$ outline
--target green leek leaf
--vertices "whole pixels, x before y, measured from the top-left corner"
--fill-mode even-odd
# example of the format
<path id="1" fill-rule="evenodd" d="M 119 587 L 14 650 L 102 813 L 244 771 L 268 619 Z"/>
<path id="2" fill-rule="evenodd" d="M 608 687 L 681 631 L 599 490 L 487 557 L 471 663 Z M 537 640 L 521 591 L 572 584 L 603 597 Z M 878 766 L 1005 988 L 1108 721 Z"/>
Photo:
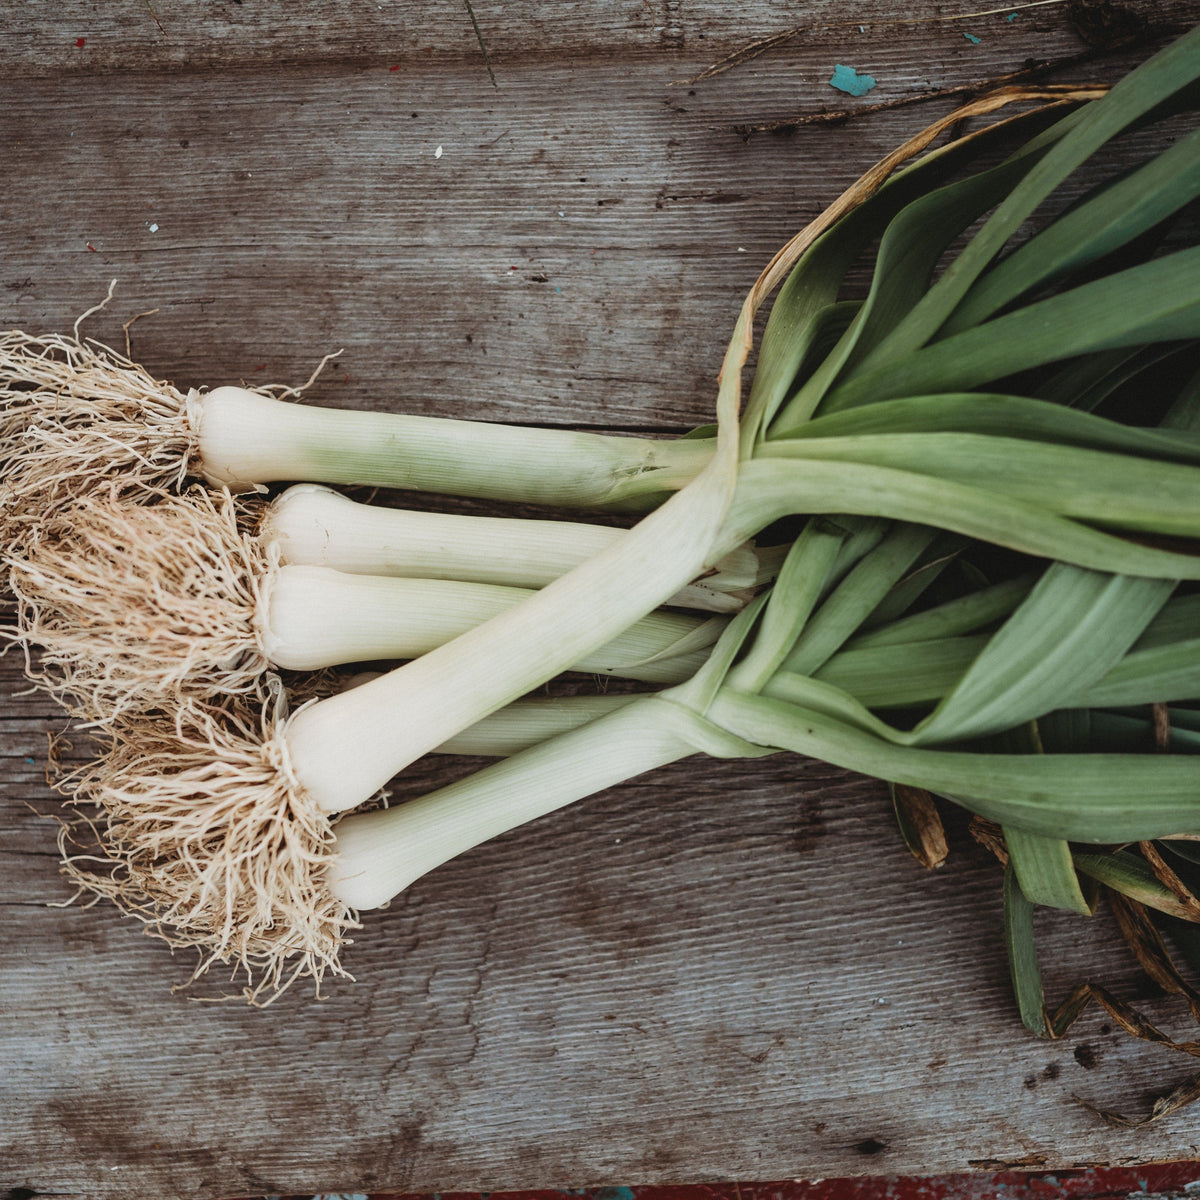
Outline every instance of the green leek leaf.
<path id="1" fill-rule="evenodd" d="M 1022 1023 L 1029 1031 L 1042 1038 L 1050 1036 L 1044 1008 L 1044 991 L 1034 943 L 1033 905 L 1023 894 L 1014 869 L 1009 865 L 1004 874 L 1003 900 L 1005 940 L 1013 989 Z"/>

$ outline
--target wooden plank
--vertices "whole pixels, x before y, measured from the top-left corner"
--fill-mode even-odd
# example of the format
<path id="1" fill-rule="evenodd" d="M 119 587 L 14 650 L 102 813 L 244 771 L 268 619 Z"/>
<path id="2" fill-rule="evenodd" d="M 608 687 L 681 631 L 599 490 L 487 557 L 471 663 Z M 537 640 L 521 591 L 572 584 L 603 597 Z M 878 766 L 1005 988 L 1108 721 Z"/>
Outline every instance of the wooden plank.
<path id="1" fill-rule="evenodd" d="M 952 865 L 927 875 L 898 846 L 881 786 L 801 759 L 681 764 L 517 831 L 438 871 L 365 925 L 346 959 L 358 982 L 331 985 L 321 1005 L 297 990 L 262 1012 L 171 992 L 192 968 L 107 908 L 49 907 L 70 897 L 55 867 L 54 801 L 42 778 L 46 738 L 62 721 L 38 697 L 21 697 L 15 662 L 0 672 L 0 914 L 6 956 L 0 980 L 0 1187 L 101 1199 L 395 1188 L 439 1190 L 958 1170 L 1004 1162 L 1061 1167 L 1197 1154 L 1195 1116 L 1136 1133 L 1107 1130 L 1074 1097 L 1135 1109 L 1190 1069 L 1118 1037 L 1094 1014 L 1063 1044 L 1038 1043 L 1019 1030 L 1003 976 L 996 869 L 955 824 Z M 5 4 L 0 59 L 10 202 L 0 208 L 6 324 L 63 330 L 118 277 L 115 303 L 87 328 L 120 345 L 127 319 L 158 306 L 131 329 L 136 356 L 181 384 L 301 378 L 328 349 L 348 350 L 310 394 L 319 402 L 609 429 L 674 431 L 708 420 L 721 349 L 744 289 L 776 246 L 928 115 L 903 109 L 837 128 L 743 142 L 734 125 L 847 102 L 824 83 L 834 60 L 872 70 L 882 99 L 1012 68 L 1030 54 L 1071 52 L 1081 45 L 1060 11 L 990 18 L 982 51 L 954 29 L 871 27 L 848 43 L 839 29 L 687 90 L 672 86 L 744 40 L 788 27 L 794 15 L 774 5 L 554 6 L 475 5 L 493 48 L 501 87 L 492 90 L 458 8 L 326 4 L 189 6 L 154 3 L 165 40 L 140 6 Z M 1106 922 L 1045 918 L 1052 995 L 1095 973 L 1177 1030 L 1176 1008 L 1150 995 Z M 436 786 L 464 763 L 421 763 L 398 785 L 405 796 Z M 879 1 L 860 11 L 878 21 L 897 11 Z"/>
<path id="2" fill-rule="evenodd" d="M 97 1198 L 390 1188 L 457 1189 L 960 1170 L 989 1158 L 1066 1168 L 1081 1161 L 1119 1163 L 1195 1153 L 1194 1118 L 1146 1132 L 1114 1134 L 1081 1107 L 1074 1096 L 1138 1109 L 1143 1095 L 1190 1071 L 1119 1039 L 1095 1016 L 1062 1045 L 1040 1044 L 1017 1030 L 1000 960 L 996 871 L 957 836 L 952 867 L 924 874 L 896 843 L 881 791 L 815 764 L 784 762 L 684 767 L 615 791 L 482 848 L 416 886 L 387 913 L 371 915 L 346 961 L 359 982 L 330 986 L 321 1005 L 295 991 L 265 1011 L 197 1004 L 167 990 L 188 971 L 106 909 L 41 909 L 66 893 L 43 862 L 27 901 L 5 907 L 5 1183 Z M 1121 963 L 1111 932 L 1048 921 L 1055 991 L 1102 964 L 1129 996 L 1146 996 Z"/>
<path id="3" fill-rule="evenodd" d="M 507 67 L 524 59 L 579 59 L 596 53 L 632 61 L 723 57 L 753 42 L 803 27 L 803 36 L 788 49 L 867 53 L 861 61 L 871 69 L 901 62 L 934 68 L 938 52 L 953 48 L 966 65 L 985 74 L 1018 45 L 1039 58 L 1054 55 L 1077 15 L 1059 7 L 1039 9 L 1020 5 L 983 16 L 976 15 L 989 4 L 951 8 L 927 0 L 901 7 L 886 0 L 863 0 L 848 11 L 834 0 L 815 0 L 800 7 L 755 0 L 732 6 L 716 0 L 648 0 L 609 7 L 571 0 L 479 0 L 472 5 L 502 89 L 508 82 Z M 113 6 L 66 0 L 49 12 L 34 0 L 5 0 L 5 32 L 0 58 L 6 70 L 25 74 L 193 69 L 236 66 L 250 68 L 331 60 L 368 64 L 455 63 L 467 79 L 489 86 L 486 68 L 465 3 L 429 4 L 307 0 L 196 5 L 177 0 Z M 1137 11 L 1149 22 L 1172 23 L 1195 17 L 1195 5 L 1177 0 L 1140 0 Z M 964 29 L 989 43 L 976 48 L 961 36 Z M 1018 10 L 1020 17 L 1008 22 L 1008 12 Z"/>

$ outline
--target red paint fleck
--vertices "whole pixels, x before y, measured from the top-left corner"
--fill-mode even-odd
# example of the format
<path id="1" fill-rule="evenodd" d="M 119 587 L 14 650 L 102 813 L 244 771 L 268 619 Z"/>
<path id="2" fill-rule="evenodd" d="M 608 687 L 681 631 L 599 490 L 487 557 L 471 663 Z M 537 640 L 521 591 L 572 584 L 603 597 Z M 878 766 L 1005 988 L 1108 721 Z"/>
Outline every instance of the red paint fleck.
<path id="1" fill-rule="evenodd" d="M 389 67 L 389 72 L 396 72 L 400 70 L 400 65 L 396 64 Z"/>
<path id="2" fill-rule="evenodd" d="M 87 250 L 94 252 L 98 252 L 97 248 L 89 242 L 86 243 Z"/>
<path id="3" fill-rule="evenodd" d="M 254 368 L 255 372 L 261 371 L 265 369 L 266 364 L 261 364 Z"/>
<path id="4" fill-rule="evenodd" d="M 350 377 L 348 373 L 347 372 L 344 376 L 344 383 L 348 383 L 350 379 Z"/>
<path id="5" fill-rule="evenodd" d="M 75 47 L 82 49 L 86 44 L 86 37 L 78 37 L 75 42 Z"/>

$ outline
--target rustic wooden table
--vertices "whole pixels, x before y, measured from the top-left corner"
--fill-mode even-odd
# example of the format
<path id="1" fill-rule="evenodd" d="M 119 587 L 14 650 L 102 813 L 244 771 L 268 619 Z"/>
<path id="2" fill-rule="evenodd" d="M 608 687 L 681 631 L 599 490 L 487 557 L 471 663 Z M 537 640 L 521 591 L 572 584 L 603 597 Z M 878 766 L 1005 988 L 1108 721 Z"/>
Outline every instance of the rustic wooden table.
<path id="1" fill-rule="evenodd" d="M 298 988 L 262 1012 L 175 993 L 192 966 L 106 906 L 65 908 L 42 760 L 59 719 L 6 662 L 0 728 L 0 1195 L 136 1200 L 327 1189 L 467 1189 L 908 1173 L 1179 1159 L 1200 1152 L 1200 1115 L 1190 1110 L 1149 1129 L 1117 1131 L 1102 1124 L 1079 1099 L 1131 1109 L 1189 1074 L 1187 1060 L 1119 1037 L 1095 1014 L 1058 1044 L 1024 1034 L 1007 992 L 995 866 L 956 823 L 951 863 L 935 874 L 919 869 L 894 836 L 884 787 L 811 761 L 685 762 L 517 831 L 439 870 L 365 925 L 345 959 L 358 982 L 332 984 L 320 1004 Z M 130 318 L 134 356 L 183 385 L 304 378 L 323 353 L 346 351 L 309 395 L 315 402 L 574 427 L 673 433 L 709 419 L 720 355 L 742 295 L 772 251 L 874 160 L 950 104 L 947 100 L 745 141 L 734 126 L 907 97 L 1084 50 L 1075 16 L 1061 3 L 948 21 L 964 4 L 667 0 L 475 2 L 495 73 L 493 86 L 462 2 L 305 0 L 107 5 L 0 0 L 0 107 L 6 181 L 0 221 L 5 326 L 63 331 L 117 279 L 114 303 L 88 329 L 117 345 Z M 1177 1031 L 1181 1017 L 1139 976 L 1105 920 L 1041 919 L 1052 995 L 1093 973 Z M 744 44 L 802 23 L 806 32 L 731 72 L 689 84 L 688 78 Z M 862 100 L 828 86 L 839 62 L 878 80 Z M 1070 77 L 1114 77 L 1145 49 L 1071 68 Z M 417 766 L 396 787 L 413 795 L 463 764 Z M 1150 21 L 1194 22 L 1194 5 L 1139 3 Z"/>

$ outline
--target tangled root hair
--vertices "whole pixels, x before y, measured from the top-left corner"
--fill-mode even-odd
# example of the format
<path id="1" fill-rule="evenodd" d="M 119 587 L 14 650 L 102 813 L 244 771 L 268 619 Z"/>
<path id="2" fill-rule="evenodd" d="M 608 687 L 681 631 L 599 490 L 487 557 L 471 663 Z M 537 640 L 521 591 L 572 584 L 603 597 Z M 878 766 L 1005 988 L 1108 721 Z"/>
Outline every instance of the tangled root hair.
<path id="1" fill-rule="evenodd" d="M 0 461 L 4 468 L 0 484 L 0 548 L 10 552 L 26 537 L 29 528 L 103 481 L 139 499 L 182 484 L 192 466 L 198 437 L 189 414 L 199 393 L 182 393 L 168 382 L 154 379 L 144 368 L 106 346 L 61 335 L 38 337 L 15 330 L 0 336 Z"/>
<path id="2" fill-rule="evenodd" d="M 256 692 L 269 665 L 257 635 L 274 560 L 245 529 L 252 516 L 246 500 L 195 486 L 182 495 L 159 494 L 153 504 L 136 504 L 116 486 L 77 499 L 30 529 L 22 553 L 7 559 L 10 586 L 17 603 L 17 626 L 9 636 L 24 648 L 29 677 L 54 694 L 67 709 L 88 722 L 107 724 L 131 712 L 184 702 L 185 698 Z"/>
<path id="3" fill-rule="evenodd" d="M 325 882 L 334 840 L 331 823 L 305 797 L 293 775 L 281 731 L 285 715 L 282 689 L 276 683 L 265 707 L 241 700 L 217 706 L 192 700 L 171 718 L 144 714 L 119 721 L 106 731 L 107 753 L 64 778 L 58 786 L 86 816 L 100 847 L 83 847 L 67 829 L 61 837 L 65 871 L 84 893 L 107 898 L 173 947 L 197 948 L 201 954 L 192 982 L 219 964 L 232 965 L 234 978 L 244 980 L 243 997 L 258 1005 L 269 1003 L 297 979 L 313 978 L 318 990 L 325 973 L 349 978 L 339 962 L 339 952 L 357 923 L 355 913 L 333 897 Z"/>

